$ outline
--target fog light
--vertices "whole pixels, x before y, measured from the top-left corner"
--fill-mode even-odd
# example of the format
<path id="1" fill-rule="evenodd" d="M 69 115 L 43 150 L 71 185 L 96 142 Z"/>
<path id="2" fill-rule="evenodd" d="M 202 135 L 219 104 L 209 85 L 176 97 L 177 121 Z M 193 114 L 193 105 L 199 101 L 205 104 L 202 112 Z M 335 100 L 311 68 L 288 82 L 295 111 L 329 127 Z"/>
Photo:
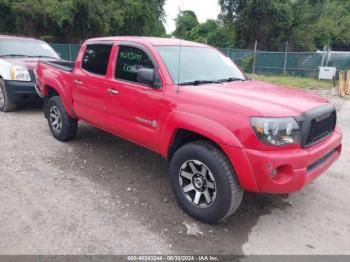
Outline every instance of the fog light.
<path id="1" fill-rule="evenodd" d="M 294 173 L 293 168 L 289 165 L 282 165 L 284 166 L 280 166 L 272 170 L 271 175 L 272 180 L 276 183 L 280 184 L 284 184 L 289 182 L 293 179 Z"/>
<path id="2" fill-rule="evenodd" d="M 271 173 L 271 177 L 273 178 L 277 176 L 278 172 L 277 169 L 273 169 Z"/>

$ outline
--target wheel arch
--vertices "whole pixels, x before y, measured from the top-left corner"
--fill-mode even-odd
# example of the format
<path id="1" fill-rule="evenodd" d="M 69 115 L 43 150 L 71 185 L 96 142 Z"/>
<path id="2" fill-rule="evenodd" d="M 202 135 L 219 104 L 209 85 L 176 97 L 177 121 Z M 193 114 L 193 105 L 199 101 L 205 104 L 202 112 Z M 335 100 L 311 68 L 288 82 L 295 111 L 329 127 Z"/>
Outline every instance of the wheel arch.
<path id="1" fill-rule="evenodd" d="M 69 116 L 73 118 L 77 118 L 72 108 L 72 102 L 64 88 L 60 87 L 57 87 L 57 86 L 50 83 L 45 83 L 43 90 L 44 88 L 45 104 L 46 104 L 51 97 L 58 96 L 60 97 Z M 47 110 L 45 105 L 45 116 L 47 116 Z"/>
<path id="2" fill-rule="evenodd" d="M 171 140 L 170 144 L 168 146 L 167 155 L 167 159 L 170 161 L 174 155 L 176 151 L 184 145 L 188 143 L 200 140 L 207 140 L 212 142 L 215 143 L 215 142 L 209 139 L 209 138 L 195 132 L 189 130 L 187 129 L 179 128 L 175 130 L 174 131 Z"/>
<path id="3" fill-rule="evenodd" d="M 48 85 L 44 85 L 44 95 L 45 93 L 44 100 L 44 112 L 45 118 L 48 118 L 48 111 L 47 104 L 50 98 L 54 96 L 60 96 L 56 89 Z"/>
<path id="4" fill-rule="evenodd" d="M 178 149 L 185 144 L 193 141 L 202 140 L 208 140 L 214 144 L 224 152 L 225 152 L 223 145 L 228 145 L 237 147 L 241 147 L 240 141 L 227 128 L 212 120 L 197 116 L 185 113 L 174 114 L 168 118 L 167 123 L 163 130 L 163 136 L 161 141 L 165 142 L 162 146 L 161 153 L 166 159 L 170 160 L 176 151 Z"/>
<path id="5" fill-rule="evenodd" d="M 53 96 L 61 96 L 57 90 L 53 87 L 48 85 L 44 85 L 46 86 L 44 87 L 46 91 L 46 96 L 48 99 L 52 97 Z"/>

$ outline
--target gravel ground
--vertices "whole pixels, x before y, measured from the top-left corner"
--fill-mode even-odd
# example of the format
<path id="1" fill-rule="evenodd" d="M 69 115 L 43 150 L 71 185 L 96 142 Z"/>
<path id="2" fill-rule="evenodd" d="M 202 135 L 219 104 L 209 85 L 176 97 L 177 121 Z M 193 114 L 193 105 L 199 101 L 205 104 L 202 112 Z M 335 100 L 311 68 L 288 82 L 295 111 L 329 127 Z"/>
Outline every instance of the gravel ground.
<path id="1" fill-rule="evenodd" d="M 235 216 L 224 223 L 212 226 L 195 221 L 182 212 L 174 199 L 167 176 L 168 163 L 156 154 L 103 132 L 85 124 L 81 124 L 76 140 L 65 144 L 57 141 L 52 137 L 39 106 L 28 107 L 13 113 L 0 115 L 0 254 L 237 254 L 350 254 L 350 147 L 350 101 L 333 97 L 324 92 L 339 108 L 339 122 L 344 132 L 344 149 L 341 159 L 326 173 L 302 191 L 286 197 L 272 195 L 246 194 L 244 203 Z M 197 236 L 188 235 L 186 225 L 192 229 Z"/>

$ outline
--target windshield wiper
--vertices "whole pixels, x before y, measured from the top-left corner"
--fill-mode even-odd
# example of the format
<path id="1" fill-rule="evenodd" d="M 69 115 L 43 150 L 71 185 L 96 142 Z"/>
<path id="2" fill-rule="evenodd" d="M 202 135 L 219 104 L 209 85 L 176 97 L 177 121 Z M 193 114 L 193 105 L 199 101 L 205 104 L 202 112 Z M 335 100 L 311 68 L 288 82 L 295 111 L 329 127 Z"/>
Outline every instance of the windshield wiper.
<path id="1" fill-rule="evenodd" d="M 57 58 L 52 56 L 38 55 L 32 55 L 16 54 L 7 54 L 3 55 L 0 55 L 0 57 L 20 57 L 35 58 L 46 58 L 57 59 Z"/>
<path id="2" fill-rule="evenodd" d="M 27 55 L 19 54 L 7 54 L 3 55 L 0 55 L 0 57 L 29 57 Z"/>
<path id="3" fill-rule="evenodd" d="M 216 81 L 220 83 L 226 82 L 241 81 L 245 81 L 245 79 L 239 78 L 227 78 L 225 79 L 221 79 Z"/>
<path id="4" fill-rule="evenodd" d="M 227 79 L 213 80 L 198 80 L 185 82 L 179 83 L 180 86 L 191 85 L 197 86 L 198 85 L 207 84 L 211 84 L 211 83 L 215 84 L 227 82 L 240 81 L 245 81 L 245 79 L 239 78 L 225 78 Z"/>
<path id="5" fill-rule="evenodd" d="M 45 58 L 58 59 L 56 57 L 43 55 L 32 55 L 27 57 L 38 58 Z"/>
<path id="6" fill-rule="evenodd" d="M 216 83 L 220 83 L 220 82 L 213 80 L 194 80 L 196 81 L 191 81 L 179 83 L 180 86 L 190 85 L 194 85 L 195 86 L 205 84 Z"/>

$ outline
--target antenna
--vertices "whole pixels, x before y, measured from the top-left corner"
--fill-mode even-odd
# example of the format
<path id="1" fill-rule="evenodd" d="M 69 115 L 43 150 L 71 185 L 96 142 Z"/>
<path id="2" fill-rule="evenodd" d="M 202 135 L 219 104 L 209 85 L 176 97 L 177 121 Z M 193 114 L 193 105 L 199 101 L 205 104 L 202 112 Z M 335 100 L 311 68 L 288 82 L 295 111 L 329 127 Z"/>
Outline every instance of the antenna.
<path id="1" fill-rule="evenodd" d="M 178 63 L 179 61 L 178 68 L 178 74 L 177 89 L 177 93 L 179 93 L 180 89 L 180 76 L 181 68 L 180 70 L 181 65 L 181 61 L 182 47 L 182 39 L 180 39 L 179 55 Z"/>

